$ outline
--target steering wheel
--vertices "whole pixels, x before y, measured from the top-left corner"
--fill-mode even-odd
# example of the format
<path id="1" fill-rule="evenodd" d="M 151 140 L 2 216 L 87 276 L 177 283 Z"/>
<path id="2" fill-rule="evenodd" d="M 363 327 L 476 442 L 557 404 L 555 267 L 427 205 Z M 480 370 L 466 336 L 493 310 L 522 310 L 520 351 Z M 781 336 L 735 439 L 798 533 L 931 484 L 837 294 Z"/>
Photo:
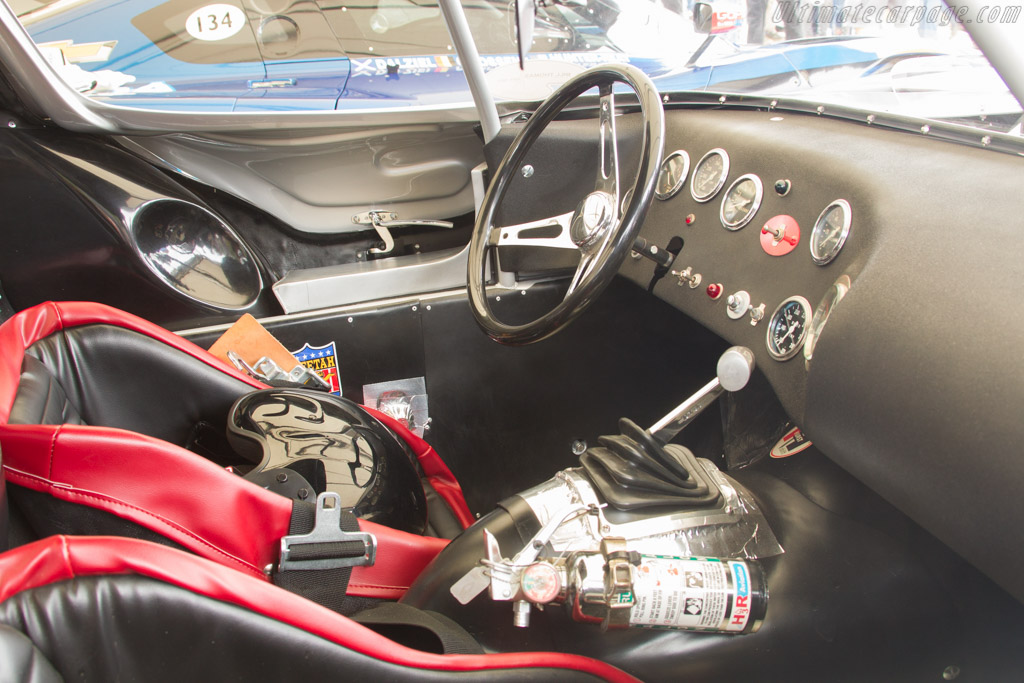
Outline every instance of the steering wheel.
<path id="1" fill-rule="evenodd" d="M 478 324 L 492 339 L 511 346 L 535 343 L 561 330 L 595 300 L 613 278 L 631 249 L 653 198 L 663 152 L 664 114 L 657 88 L 638 68 L 626 65 L 603 65 L 586 70 L 564 84 L 543 102 L 514 140 L 499 165 L 486 193 L 475 225 L 468 257 L 468 291 L 472 310 Z M 572 212 L 523 224 L 495 227 L 493 215 L 526 154 L 552 120 L 581 94 L 595 87 L 599 90 L 600 143 L 594 192 L 587 194 Z M 563 300 L 547 313 L 525 324 L 507 325 L 493 315 L 486 294 L 486 269 L 488 250 L 505 245 L 577 250 L 580 259 Z M 637 173 L 629 190 L 620 195 L 613 87 L 617 81 L 629 85 L 638 97 L 643 118 L 643 136 Z M 557 235 L 538 238 L 537 234 L 552 235 L 557 225 Z M 623 207 L 621 197 L 628 197 Z"/>

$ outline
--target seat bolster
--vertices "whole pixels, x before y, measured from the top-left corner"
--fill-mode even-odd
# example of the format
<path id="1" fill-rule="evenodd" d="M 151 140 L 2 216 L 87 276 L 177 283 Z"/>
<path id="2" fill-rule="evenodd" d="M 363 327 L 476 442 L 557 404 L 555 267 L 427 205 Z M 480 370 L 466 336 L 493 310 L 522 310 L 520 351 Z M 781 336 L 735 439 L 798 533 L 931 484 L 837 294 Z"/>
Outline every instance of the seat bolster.
<path id="1" fill-rule="evenodd" d="M 16 396 L 22 369 L 22 364 L 26 349 L 38 340 L 60 330 L 62 325 L 56 304 L 44 303 L 21 312 L 0 326 L 0 365 L 0 404 L 0 422 L 7 422 Z"/>
<path id="2" fill-rule="evenodd" d="M 9 506 L 6 485 L 6 480 L 3 474 L 3 457 L 2 450 L 0 450 L 0 554 L 8 549 L 9 541 Z"/>
<path id="3" fill-rule="evenodd" d="M 8 482 L 43 492 L 66 501 L 104 510 L 161 534 L 199 555 L 265 580 L 264 567 L 277 561 L 281 538 L 287 535 L 292 512 L 291 500 L 270 492 L 172 444 L 124 430 L 88 426 L 0 425 L 0 442 L 4 455 L 4 474 Z M 398 600 L 421 572 L 447 544 L 447 540 L 414 535 L 360 520 L 360 528 L 376 535 L 378 542 L 377 562 L 371 567 L 354 567 L 347 594 L 354 596 Z"/>
<path id="4" fill-rule="evenodd" d="M 278 540 L 288 533 L 292 502 L 252 484 L 206 460 L 172 444 L 124 430 L 74 425 L 5 425 L 0 430 L 6 480 L 54 496 L 60 499 L 104 510 L 144 526 L 201 555 L 264 579 L 262 568 L 276 560 Z"/>
<path id="5" fill-rule="evenodd" d="M 64 329 L 94 324 L 107 324 L 131 330 L 152 338 L 185 353 L 250 386 L 254 389 L 267 389 L 266 385 L 241 372 L 215 357 L 206 350 L 176 334 L 147 320 L 113 307 L 92 302 L 60 302 L 39 305 L 54 307 Z M 43 335 L 36 337 L 33 341 L 40 339 Z"/>

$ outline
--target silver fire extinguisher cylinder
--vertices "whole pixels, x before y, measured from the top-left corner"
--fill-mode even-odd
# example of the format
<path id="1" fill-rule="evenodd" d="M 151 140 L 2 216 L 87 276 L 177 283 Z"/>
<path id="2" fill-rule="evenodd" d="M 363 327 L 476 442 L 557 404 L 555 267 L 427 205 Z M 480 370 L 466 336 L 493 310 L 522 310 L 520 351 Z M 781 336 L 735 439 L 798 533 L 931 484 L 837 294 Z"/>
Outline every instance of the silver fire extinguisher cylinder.
<path id="1" fill-rule="evenodd" d="M 573 557 L 568 568 L 569 587 L 567 605 L 576 621 L 599 622 L 604 629 L 640 627 L 738 634 L 755 632 L 761 625 L 767 611 L 767 591 L 761 566 L 751 561 L 638 554 L 626 550 L 624 541 L 605 539 L 600 553 L 581 553 Z"/>

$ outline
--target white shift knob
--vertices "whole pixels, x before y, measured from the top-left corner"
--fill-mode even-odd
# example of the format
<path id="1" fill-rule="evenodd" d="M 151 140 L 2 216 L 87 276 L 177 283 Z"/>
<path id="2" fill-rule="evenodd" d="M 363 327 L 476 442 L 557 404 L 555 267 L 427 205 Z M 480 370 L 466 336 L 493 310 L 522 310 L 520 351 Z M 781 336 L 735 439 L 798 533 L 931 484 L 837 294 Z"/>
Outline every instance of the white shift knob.
<path id="1" fill-rule="evenodd" d="M 717 365 L 717 376 L 722 388 L 733 393 L 745 387 L 750 378 L 755 366 L 754 354 L 748 347 L 734 346 L 725 351 L 720 358 Z"/>

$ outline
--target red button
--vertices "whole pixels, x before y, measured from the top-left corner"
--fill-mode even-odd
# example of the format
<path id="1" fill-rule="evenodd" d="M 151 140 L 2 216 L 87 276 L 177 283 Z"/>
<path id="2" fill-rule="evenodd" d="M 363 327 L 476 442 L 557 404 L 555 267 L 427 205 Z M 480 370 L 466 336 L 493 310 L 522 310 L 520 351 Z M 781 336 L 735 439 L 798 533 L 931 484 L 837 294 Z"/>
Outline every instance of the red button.
<path id="1" fill-rule="evenodd" d="M 716 283 L 712 283 L 707 286 L 706 291 L 709 297 L 713 300 L 717 300 L 721 296 L 723 292 L 723 288 L 721 284 Z"/>

